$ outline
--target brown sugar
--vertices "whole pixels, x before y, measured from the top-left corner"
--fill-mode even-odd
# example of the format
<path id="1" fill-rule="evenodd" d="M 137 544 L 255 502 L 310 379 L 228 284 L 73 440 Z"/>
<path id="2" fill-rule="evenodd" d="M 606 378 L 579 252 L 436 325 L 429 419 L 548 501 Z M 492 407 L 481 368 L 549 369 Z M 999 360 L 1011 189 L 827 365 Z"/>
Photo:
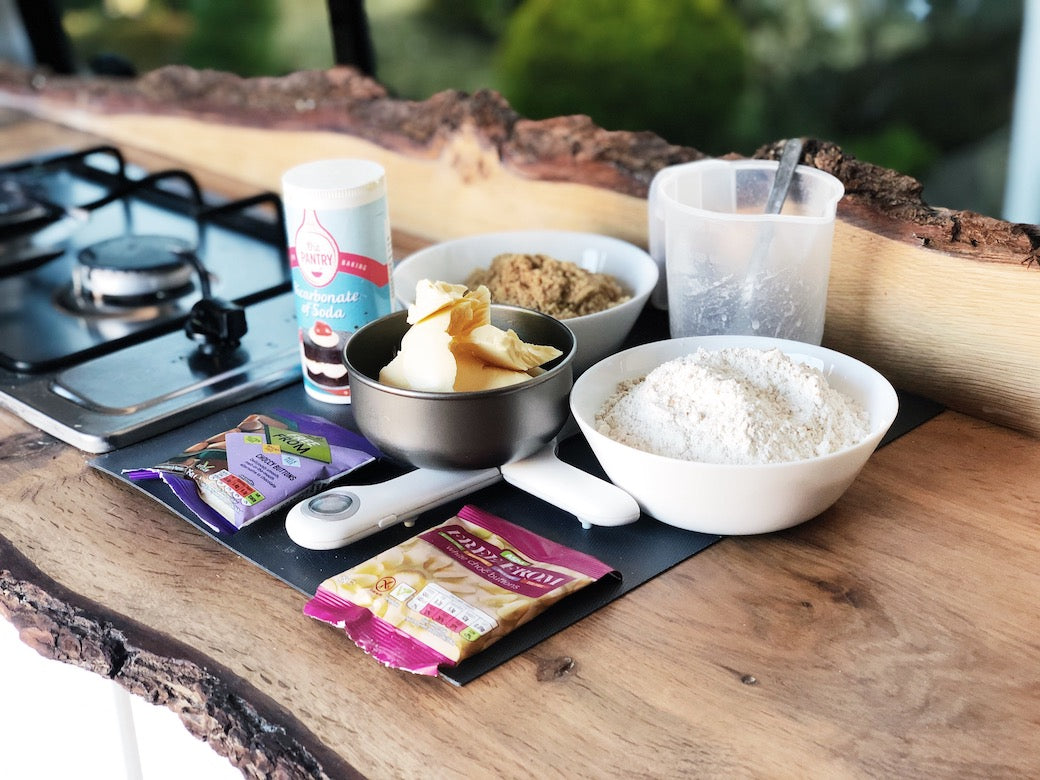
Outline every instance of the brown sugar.
<path id="1" fill-rule="evenodd" d="M 544 254 L 507 253 L 496 256 L 487 269 L 478 269 L 471 273 L 466 283 L 472 288 L 482 284 L 488 286 L 493 301 L 535 309 L 558 319 L 566 319 L 602 311 L 631 298 L 616 278 L 608 274 L 589 272 L 572 262 L 559 260 Z"/>

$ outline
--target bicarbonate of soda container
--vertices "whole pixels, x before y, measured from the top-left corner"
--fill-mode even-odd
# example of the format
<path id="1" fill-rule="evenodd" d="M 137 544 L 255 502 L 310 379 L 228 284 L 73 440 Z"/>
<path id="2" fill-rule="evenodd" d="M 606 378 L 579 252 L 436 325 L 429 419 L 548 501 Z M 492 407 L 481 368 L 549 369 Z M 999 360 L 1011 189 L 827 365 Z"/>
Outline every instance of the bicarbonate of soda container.
<path id="1" fill-rule="evenodd" d="M 282 191 L 305 391 L 313 398 L 330 403 L 350 403 L 350 391 L 343 353 L 347 339 L 361 326 L 392 311 L 394 298 L 392 286 L 392 252 L 385 172 L 380 164 L 365 159 L 333 159 L 308 162 L 287 170 L 282 176 Z"/>

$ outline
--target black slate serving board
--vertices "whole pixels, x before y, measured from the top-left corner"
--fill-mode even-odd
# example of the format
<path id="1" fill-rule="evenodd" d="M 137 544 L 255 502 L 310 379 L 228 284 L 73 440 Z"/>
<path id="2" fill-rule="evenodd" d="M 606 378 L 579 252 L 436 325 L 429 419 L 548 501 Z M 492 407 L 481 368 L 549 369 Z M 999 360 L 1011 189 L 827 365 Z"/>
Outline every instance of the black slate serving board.
<path id="1" fill-rule="evenodd" d="M 238 405 L 149 440 L 94 458 L 91 465 L 142 491 L 204 533 L 309 597 L 323 580 L 360 563 L 451 516 L 465 504 L 473 504 L 543 536 L 593 556 L 614 568 L 618 574 L 569 596 L 479 654 L 440 674 L 445 680 L 462 686 L 718 541 L 720 536 L 685 531 L 656 521 L 645 515 L 629 526 L 583 528 L 573 516 L 502 481 L 419 516 L 414 527 L 394 526 L 339 550 L 315 551 L 299 547 L 289 538 L 283 525 L 287 509 L 265 517 L 231 535 L 215 532 L 184 508 L 160 479 L 136 482 L 124 478 L 123 470 L 151 467 L 210 435 L 231 428 L 251 413 L 282 409 L 321 416 L 356 431 L 351 407 L 323 404 L 308 397 L 299 382 L 272 393 Z M 915 396 L 900 394 L 900 412 L 882 446 L 940 412 L 941 406 Z M 605 476 L 583 437 L 577 434 L 561 442 L 558 452 L 561 459 L 599 476 Z M 341 480 L 341 484 L 371 484 L 403 473 L 399 466 L 382 460 L 363 467 Z M 662 332 L 658 312 L 645 313 L 629 341 L 630 345 L 651 340 L 648 335 Z"/>

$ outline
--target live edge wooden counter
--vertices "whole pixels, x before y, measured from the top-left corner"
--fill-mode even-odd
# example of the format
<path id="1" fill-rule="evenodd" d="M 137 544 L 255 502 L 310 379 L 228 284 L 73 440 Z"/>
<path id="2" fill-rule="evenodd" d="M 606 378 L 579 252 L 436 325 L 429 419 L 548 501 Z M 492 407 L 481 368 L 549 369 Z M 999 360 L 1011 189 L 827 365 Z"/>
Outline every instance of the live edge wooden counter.
<path id="1" fill-rule="evenodd" d="M 821 517 L 784 533 L 722 541 L 464 688 L 385 669 L 354 648 L 340 633 L 301 615 L 304 598 L 137 493 L 87 467 L 87 456 L 0 412 L 0 609 L 39 653 L 107 675 L 134 693 L 175 710 L 189 729 L 232 760 L 249 777 L 483 777 L 900 776 L 1015 777 L 1040 774 L 1040 717 L 1040 440 L 951 410 L 877 452 L 846 496 Z M 0 134 L 5 159 L 63 143 L 78 148 L 85 137 L 39 121 L 8 115 Z"/>

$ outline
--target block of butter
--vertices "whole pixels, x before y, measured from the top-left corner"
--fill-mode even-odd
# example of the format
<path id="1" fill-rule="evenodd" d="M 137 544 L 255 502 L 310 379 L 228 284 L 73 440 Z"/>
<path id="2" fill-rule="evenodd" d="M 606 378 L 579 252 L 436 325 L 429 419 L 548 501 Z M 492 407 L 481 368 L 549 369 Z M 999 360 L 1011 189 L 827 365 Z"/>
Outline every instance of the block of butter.
<path id="1" fill-rule="evenodd" d="M 465 286 L 422 279 L 417 285 L 415 301 L 409 308 L 407 321 L 411 326 L 403 338 L 400 351 L 380 372 L 379 381 L 400 388 L 436 392 L 487 390 L 526 381 L 538 372 L 538 367 L 563 353 L 553 346 L 527 344 L 512 330 L 503 330 L 490 323 L 490 291 L 483 285 L 470 292 Z"/>

